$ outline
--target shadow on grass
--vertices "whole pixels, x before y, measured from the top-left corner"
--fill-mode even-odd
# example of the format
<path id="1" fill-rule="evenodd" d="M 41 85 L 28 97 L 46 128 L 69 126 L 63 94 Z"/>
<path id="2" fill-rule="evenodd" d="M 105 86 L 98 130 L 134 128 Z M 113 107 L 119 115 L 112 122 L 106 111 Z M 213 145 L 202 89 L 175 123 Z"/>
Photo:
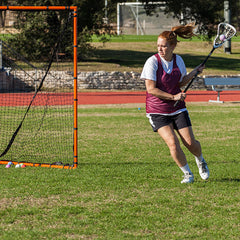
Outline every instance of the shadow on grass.
<path id="1" fill-rule="evenodd" d="M 120 64 L 121 66 L 136 67 L 143 67 L 144 64 L 147 59 L 155 53 L 151 52 L 134 51 L 128 50 L 112 50 L 98 49 L 93 53 L 95 53 L 95 57 L 88 59 L 87 61 L 110 63 Z"/>
<path id="2" fill-rule="evenodd" d="M 217 57 L 213 55 L 207 60 L 206 67 L 210 69 L 219 69 L 220 71 L 225 70 L 229 70 L 229 69 L 233 70 L 237 70 L 236 71 L 240 69 L 240 63 L 239 59 L 230 58 L 226 57 Z M 201 63 L 205 60 L 206 56 L 201 56 L 203 55 L 198 56 L 194 56 L 189 54 L 185 54 L 181 55 L 185 63 L 186 67 L 188 67 L 193 68 Z"/>
<path id="3" fill-rule="evenodd" d="M 116 50 L 102 49 L 98 49 L 94 51 L 95 57 L 86 60 L 88 61 L 97 62 L 109 63 L 113 63 L 118 64 L 122 66 L 135 67 L 142 67 L 147 59 L 155 53 L 153 52 L 134 51 L 130 50 Z M 225 70 L 225 71 L 230 69 L 232 70 L 236 70 L 240 69 L 240 63 L 239 59 L 229 58 L 229 56 L 225 57 L 217 57 L 212 54 L 205 66 L 209 69 L 219 69 L 220 71 Z M 193 68 L 202 63 L 205 59 L 207 55 L 200 55 L 196 56 L 191 54 L 181 54 L 187 68 Z"/>
<path id="4" fill-rule="evenodd" d="M 97 166 L 103 166 L 108 168 L 112 166 L 131 166 L 135 167 L 140 166 L 158 166 L 160 168 L 164 166 L 164 168 L 167 167 L 171 166 L 175 166 L 176 165 L 175 162 L 172 162 L 160 163 L 156 161 L 157 162 L 84 162 L 79 165 L 86 166 L 92 166 L 90 165 Z"/>
<path id="5" fill-rule="evenodd" d="M 240 182 L 240 178 L 223 178 L 219 179 L 214 180 L 217 182 Z"/>

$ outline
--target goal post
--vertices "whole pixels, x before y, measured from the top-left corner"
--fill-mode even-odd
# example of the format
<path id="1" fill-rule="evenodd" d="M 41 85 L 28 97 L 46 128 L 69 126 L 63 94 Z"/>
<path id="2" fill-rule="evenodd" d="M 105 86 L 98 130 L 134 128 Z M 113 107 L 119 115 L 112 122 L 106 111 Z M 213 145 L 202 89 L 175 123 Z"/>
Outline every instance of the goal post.
<path id="1" fill-rule="evenodd" d="M 117 34 L 130 35 L 157 35 L 161 32 L 170 28 L 175 25 L 179 24 L 179 21 L 172 16 L 174 15 L 166 15 L 164 12 L 166 6 L 166 2 L 162 1 L 157 2 L 148 2 L 149 5 L 154 7 L 155 11 L 151 14 L 147 15 L 145 8 L 147 3 L 137 2 L 129 2 L 117 3 Z"/>
<path id="2" fill-rule="evenodd" d="M 73 6 L 0 6 L 0 11 L 6 11 L 9 18 L 5 22 L 5 26 L 0 28 L 0 164 L 12 164 L 16 166 L 23 164 L 27 166 L 73 169 L 78 166 L 78 137 L 77 106 L 78 102 L 77 89 L 77 7 Z"/>

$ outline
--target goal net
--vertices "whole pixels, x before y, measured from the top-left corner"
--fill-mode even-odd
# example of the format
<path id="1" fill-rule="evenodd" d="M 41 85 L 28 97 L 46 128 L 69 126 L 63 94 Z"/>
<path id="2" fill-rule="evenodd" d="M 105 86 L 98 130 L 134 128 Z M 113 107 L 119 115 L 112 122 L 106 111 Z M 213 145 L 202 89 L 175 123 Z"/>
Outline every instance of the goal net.
<path id="1" fill-rule="evenodd" d="M 10 162 L 15 165 L 20 164 L 31 166 L 51 167 L 60 168 L 77 168 L 77 52 L 76 19 L 77 14 L 76 7 L 5 7 L 1 6 L 0 10 L 7 12 L 4 26 L 0 26 L 0 164 L 7 164 Z"/>
<path id="2" fill-rule="evenodd" d="M 151 3 L 152 7 L 155 9 L 153 14 L 147 15 L 145 8 L 145 4 L 138 2 L 128 2 L 124 3 L 118 3 L 117 8 L 117 32 L 119 36 L 120 34 L 127 35 L 157 35 L 161 32 L 169 29 L 173 26 L 179 24 L 179 21 L 172 16 L 174 15 L 168 15 L 164 14 L 165 4 L 164 2 L 155 2 Z"/>

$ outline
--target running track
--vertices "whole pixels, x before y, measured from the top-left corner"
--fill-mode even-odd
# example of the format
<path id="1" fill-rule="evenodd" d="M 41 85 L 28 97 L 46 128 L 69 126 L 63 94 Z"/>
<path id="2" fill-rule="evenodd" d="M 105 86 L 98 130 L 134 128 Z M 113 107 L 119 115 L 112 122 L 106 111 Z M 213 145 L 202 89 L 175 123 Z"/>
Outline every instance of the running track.
<path id="1" fill-rule="evenodd" d="M 145 103 L 145 91 L 140 91 L 142 92 L 87 92 L 79 93 L 78 98 L 78 103 L 79 105 L 90 104 L 115 104 L 138 103 Z M 187 94 L 186 102 L 207 102 L 210 100 L 216 100 L 217 98 L 217 93 L 213 91 L 188 91 Z M 220 93 L 220 99 L 221 101 L 232 102 L 240 102 L 240 91 L 224 91 Z"/>
<path id="2" fill-rule="evenodd" d="M 117 91 L 119 92 L 78 92 L 78 105 L 103 104 L 116 104 L 139 103 L 145 103 L 145 91 L 129 92 L 123 92 Z M 42 93 L 36 96 L 36 100 L 32 105 L 73 105 L 73 97 L 72 93 Z M 0 106 L 25 106 L 29 104 L 33 96 L 33 93 L 12 93 L 10 94 L 6 93 L 4 94 L 0 94 Z M 213 91 L 188 91 L 187 94 L 186 102 L 207 102 L 210 100 L 217 100 L 217 93 Z M 227 102 L 240 102 L 240 91 L 223 91 L 220 95 L 220 100 Z"/>

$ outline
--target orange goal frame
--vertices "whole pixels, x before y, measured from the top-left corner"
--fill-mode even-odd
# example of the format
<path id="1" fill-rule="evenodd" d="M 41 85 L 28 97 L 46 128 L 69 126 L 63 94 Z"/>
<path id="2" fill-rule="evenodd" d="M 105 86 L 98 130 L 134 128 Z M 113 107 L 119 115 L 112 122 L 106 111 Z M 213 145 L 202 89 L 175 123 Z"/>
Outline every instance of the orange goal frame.
<path id="1" fill-rule="evenodd" d="M 13 10 L 42 11 L 54 10 L 61 11 L 68 10 L 73 11 L 73 66 L 73 70 L 74 94 L 73 92 L 74 98 L 74 131 L 73 138 L 74 136 L 73 145 L 73 149 L 74 155 L 73 164 L 71 165 L 59 165 L 56 163 L 51 164 L 49 163 L 39 163 L 25 162 L 21 161 L 21 162 L 12 161 L 13 165 L 21 164 L 21 163 L 27 166 L 40 167 L 60 168 L 67 169 L 73 169 L 77 168 L 78 164 L 78 151 L 77 146 L 78 140 L 77 131 L 78 133 L 77 110 L 78 101 L 77 94 L 77 7 L 75 6 L 0 6 L 0 10 L 3 11 L 10 10 L 15 11 Z M 0 164 L 6 164 L 10 161 L 6 160 L 0 160 Z"/>

